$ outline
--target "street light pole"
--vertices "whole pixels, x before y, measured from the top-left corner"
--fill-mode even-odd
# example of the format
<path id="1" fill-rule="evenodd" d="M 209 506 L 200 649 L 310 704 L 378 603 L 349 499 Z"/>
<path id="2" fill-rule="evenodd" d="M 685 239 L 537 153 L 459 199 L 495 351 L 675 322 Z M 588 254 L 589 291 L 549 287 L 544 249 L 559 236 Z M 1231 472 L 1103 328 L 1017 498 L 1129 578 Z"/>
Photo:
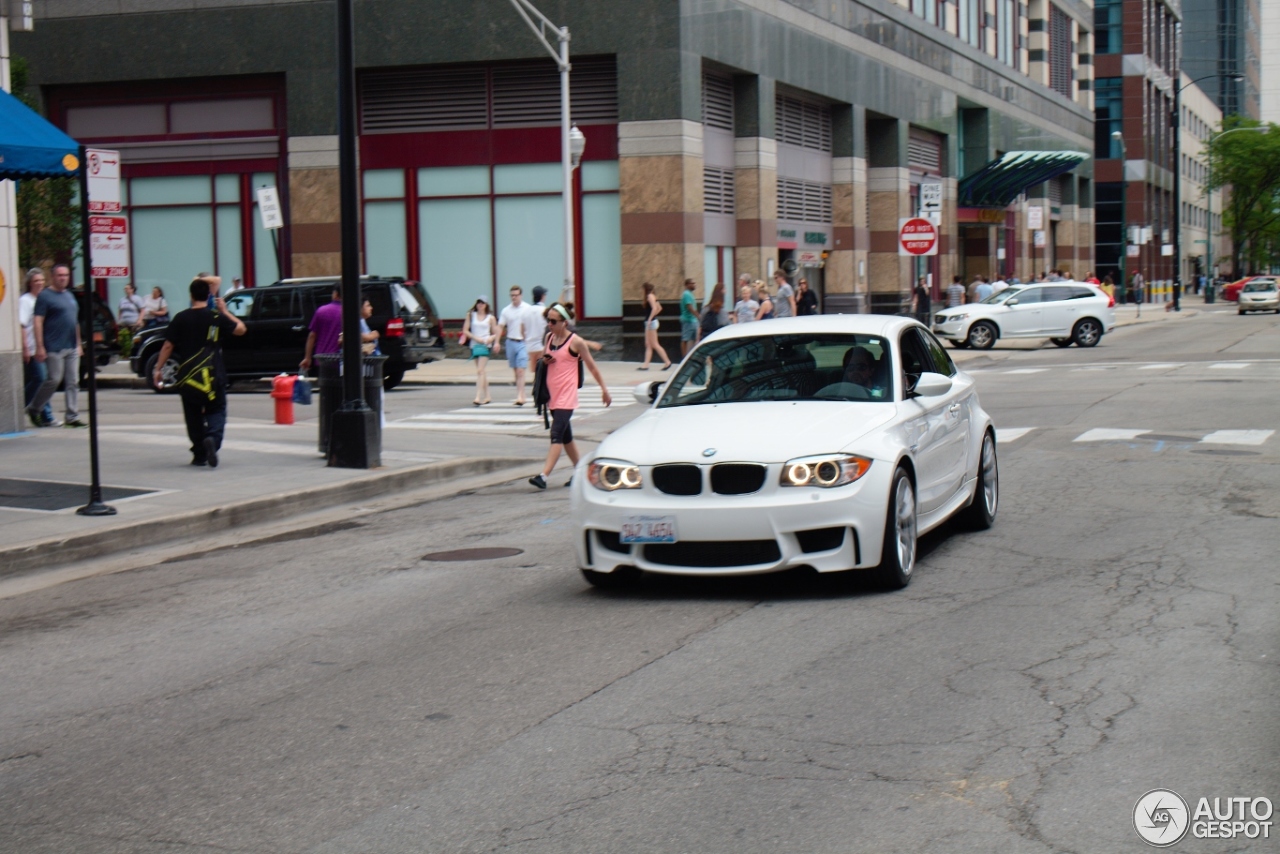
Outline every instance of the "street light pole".
<path id="1" fill-rule="evenodd" d="M 564 231 L 565 277 L 559 300 L 577 302 L 575 290 L 575 238 L 573 196 L 573 171 L 579 163 L 585 148 L 585 137 L 576 127 L 571 125 L 570 88 L 569 27 L 558 27 L 528 0 L 509 0 L 513 6 L 557 64 L 560 74 L 561 108 L 561 146 Z M 558 44 L 552 44 L 552 35 Z"/>

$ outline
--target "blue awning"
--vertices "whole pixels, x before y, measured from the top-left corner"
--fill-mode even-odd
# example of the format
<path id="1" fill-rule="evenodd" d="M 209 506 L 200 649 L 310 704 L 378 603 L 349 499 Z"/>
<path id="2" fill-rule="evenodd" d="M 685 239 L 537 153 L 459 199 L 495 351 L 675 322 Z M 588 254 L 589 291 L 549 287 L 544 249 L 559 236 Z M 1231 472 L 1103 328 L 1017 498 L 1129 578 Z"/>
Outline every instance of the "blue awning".
<path id="1" fill-rule="evenodd" d="M 1005 208 L 1028 188 L 1070 171 L 1089 158 L 1088 154 L 1071 151 L 1022 151 L 1007 153 L 961 181 L 958 186 L 958 206 L 963 207 L 984 207 Z"/>
<path id="2" fill-rule="evenodd" d="M 80 167 L 80 147 L 77 142 L 6 92 L 0 90 L 0 179 L 19 179 L 76 176 Z"/>

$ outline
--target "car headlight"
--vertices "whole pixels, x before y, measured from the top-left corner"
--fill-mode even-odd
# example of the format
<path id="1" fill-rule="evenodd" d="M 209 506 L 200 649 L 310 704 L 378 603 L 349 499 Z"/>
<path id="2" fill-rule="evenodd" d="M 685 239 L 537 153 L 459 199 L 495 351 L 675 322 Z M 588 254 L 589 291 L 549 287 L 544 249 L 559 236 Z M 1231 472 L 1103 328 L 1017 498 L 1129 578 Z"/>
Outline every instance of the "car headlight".
<path id="1" fill-rule="evenodd" d="M 793 459 L 784 464 L 780 484 L 785 487 L 806 487 L 833 488 L 851 483 L 862 477 L 870 468 L 872 460 L 853 455 L 823 455 Z"/>
<path id="2" fill-rule="evenodd" d="M 587 474 L 589 483 L 598 489 L 605 491 L 614 491 L 622 489 L 639 489 L 643 483 L 639 467 L 633 463 L 618 460 L 600 459 L 589 463 Z"/>

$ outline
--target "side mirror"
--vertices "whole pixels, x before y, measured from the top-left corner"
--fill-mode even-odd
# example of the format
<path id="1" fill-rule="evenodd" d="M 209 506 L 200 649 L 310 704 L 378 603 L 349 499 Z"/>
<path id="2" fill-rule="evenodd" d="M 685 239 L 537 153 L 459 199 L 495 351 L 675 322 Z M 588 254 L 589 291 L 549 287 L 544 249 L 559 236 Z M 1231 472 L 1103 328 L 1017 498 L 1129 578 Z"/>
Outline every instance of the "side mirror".
<path id="1" fill-rule="evenodd" d="M 1018 305 L 1019 303 L 1018 299 L 1015 296 L 1005 301 L 1005 306 L 1010 307 Z"/>
<path id="2" fill-rule="evenodd" d="M 665 383 L 661 381 L 650 381 L 638 384 L 633 389 L 633 395 L 637 402 L 646 405 L 652 404 L 658 397 Z"/>
<path id="3" fill-rule="evenodd" d="M 913 385 L 910 390 L 914 395 L 924 397 L 933 397 L 940 396 L 949 392 L 953 384 L 951 379 L 941 374 L 933 372 L 923 372 Z"/>

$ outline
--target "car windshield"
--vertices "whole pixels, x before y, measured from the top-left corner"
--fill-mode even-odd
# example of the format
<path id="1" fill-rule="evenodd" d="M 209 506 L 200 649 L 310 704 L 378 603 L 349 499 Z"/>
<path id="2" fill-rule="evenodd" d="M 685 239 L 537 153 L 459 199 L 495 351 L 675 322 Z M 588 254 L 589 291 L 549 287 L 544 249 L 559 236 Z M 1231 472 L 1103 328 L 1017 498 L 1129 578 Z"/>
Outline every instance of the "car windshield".
<path id="1" fill-rule="evenodd" d="M 1016 286 L 1011 286 L 980 301 L 985 304 L 998 304 L 1002 303 L 1019 292 L 1023 288 Z"/>
<path id="2" fill-rule="evenodd" d="M 1268 292 L 1276 290 L 1277 286 L 1275 280 L 1257 280 L 1247 283 L 1242 290 L 1247 293 Z"/>
<path id="3" fill-rule="evenodd" d="M 715 404 L 735 402 L 820 400 L 833 401 L 887 401 L 892 399 L 891 360 L 887 340 L 870 334 L 823 334 L 769 335 L 730 338 L 704 343 L 693 352 L 664 391 L 658 408 L 702 404 Z"/>

